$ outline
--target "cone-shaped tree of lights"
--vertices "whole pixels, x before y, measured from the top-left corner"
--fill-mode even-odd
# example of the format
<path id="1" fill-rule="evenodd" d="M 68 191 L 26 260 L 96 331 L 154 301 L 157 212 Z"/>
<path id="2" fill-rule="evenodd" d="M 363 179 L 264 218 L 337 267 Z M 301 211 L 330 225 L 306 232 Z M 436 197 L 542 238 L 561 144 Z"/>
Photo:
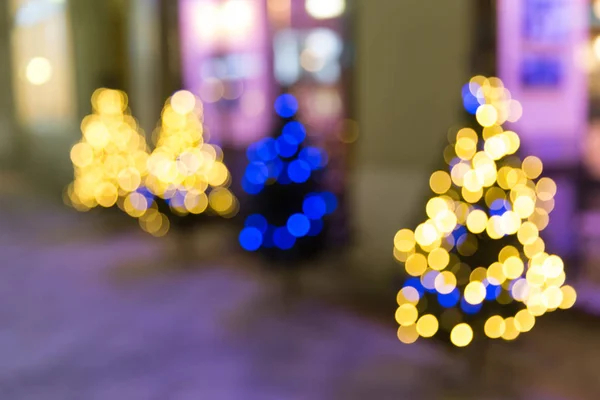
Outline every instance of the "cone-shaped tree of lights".
<path id="1" fill-rule="evenodd" d="M 550 311 L 571 308 L 577 296 L 573 287 L 565 285 L 564 265 L 560 257 L 545 252 L 545 244 L 539 234 L 548 224 L 557 188 L 553 180 L 540 177 L 543 167 L 540 159 L 530 156 L 521 161 L 516 153 L 520 145 L 519 137 L 515 132 L 503 130 L 502 123 L 516 121 L 521 115 L 521 105 L 510 97 L 510 93 L 499 79 L 477 76 L 463 90 L 464 107 L 476 116 L 481 134 L 467 127 L 452 135 L 444 154 L 449 169 L 434 172 L 430 179 L 430 187 L 434 195 L 426 204 L 427 220 L 412 230 L 402 229 L 394 237 L 394 254 L 410 276 L 397 295 L 398 307 L 395 317 L 399 324 L 398 337 L 403 343 L 412 343 L 420 337 L 428 338 L 437 334 L 448 335 L 451 342 L 458 347 L 468 346 L 476 337 L 511 340 L 532 329 L 537 318 Z"/>
<path id="2" fill-rule="evenodd" d="M 108 89 L 97 89 L 92 96 L 93 113 L 83 119 L 81 126 L 83 136 L 81 141 L 73 146 L 70 155 L 74 168 L 74 180 L 67 189 L 68 202 L 79 211 L 86 211 L 97 206 L 111 207 L 117 204 L 122 208 L 127 204 L 130 195 L 138 189 L 146 177 L 147 171 L 148 150 L 145 138 L 141 135 L 136 122 L 128 110 L 126 93 Z"/>
<path id="3" fill-rule="evenodd" d="M 170 224 L 166 213 L 160 211 L 161 207 L 154 201 L 155 197 L 162 199 L 161 204 L 167 203 L 168 209 L 163 211 L 172 213 L 175 218 L 188 218 L 189 214 L 198 215 L 206 211 L 227 217 L 235 215 L 239 207 L 237 199 L 228 188 L 231 181 L 230 173 L 223 162 L 223 152 L 218 146 L 209 144 L 204 141 L 204 131 L 202 121 L 202 104 L 190 91 L 178 91 L 166 103 L 163 110 L 161 123 L 155 138 L 156 146 L 148 160 L 148 173 L 143 186 L 136 192 L 135 207 L 139 212 L 140 225 L 145 230 L 155 235 L 163 235 L 168 231 Z"/>
<path id="4" fill-rule="evenodd" d="M 313 254 L 316 249 L 322 247 L 322 240 L 318 239 L 323 229 L 323 218 L 337 208 L 337 199 L 332 193 L 319 191 L 316 176 L 326 165 L 328 161 L 327 153 L 321 148 L 305 146 L 306 134 L 305 127 L 295 119 L 299 104 L 292 94 L 283 94 L 275 101 L 275 110 L 281 121 L 274 135 L 251 145 L 247 152 L 249 162 L 243 178 L 243 188 L 249 194 L 259 196 L 258 207 L 262 212 L 248 216 L 244 227 L 239 236 L 240 245 L 247 251 L 261 250 L 277 259 L 297 260 Z"/>

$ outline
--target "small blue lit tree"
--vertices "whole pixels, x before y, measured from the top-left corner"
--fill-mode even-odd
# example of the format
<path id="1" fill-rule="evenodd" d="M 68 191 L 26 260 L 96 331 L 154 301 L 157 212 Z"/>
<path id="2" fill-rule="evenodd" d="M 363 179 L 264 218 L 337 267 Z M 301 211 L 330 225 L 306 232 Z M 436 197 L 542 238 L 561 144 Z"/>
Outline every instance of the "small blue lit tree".
<path id="1" fill-rule="evenodd" d="M 249 194 L 255 196 L 257 213 L 250 215 L 246 218 L 245 225 L 239 236 L 239 242 L 246 251 L 255 252 L 260 251 L 273 261 L 300 261 L 316 254 L 324 248 L 324 217 L 334 212 L 337 207 L 337 197 L 329 192 L 319 190 L 320 175 L 328 162 L 328 155 L 323 149 L 305 145 L 307 138 L 305 126 L 295 119 L 298 109 L 298 102 L 292 94 L 282 94 L 275 102 L 275 110 L 280 119 L 272 136 L 261 140 L 251 145 L 247 151 L 248 162 L 242 182 L 243 189 Z"/>

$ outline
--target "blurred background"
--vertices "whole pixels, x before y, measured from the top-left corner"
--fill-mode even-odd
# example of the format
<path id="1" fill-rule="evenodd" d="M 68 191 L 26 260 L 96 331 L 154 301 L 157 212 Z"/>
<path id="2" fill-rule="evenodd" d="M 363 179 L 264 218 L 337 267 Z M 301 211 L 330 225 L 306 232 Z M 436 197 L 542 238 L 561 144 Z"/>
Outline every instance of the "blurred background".
<path id="1" fill-rule="evenodd" d="M 6 0 L 0 2 L 0 331 L 0 394 L 2 399 L 367 399 L 597 399 L 600 391 L 595 375 L 600 329 L 600 255 L 598 251 L 600 203 L 600 2 L 589 0 L 456 0 L 449 2 L 398 0 Z M 541 318 L 533 331 L 513 342 L 495 343 L 484 350 L 455 350 L 433 340 L 407 345 L 398 342 L 393 314 L 403 277 L 392 253 L 394 234 L 404 226 L 412 229 L 423 213 L 431 173 L 441 165 L 448 135 L 469 120 L 464 86 L 473 75 L 498 76 L 522 107 L 523 117 L 511 126 L 521 137 L 521 153 L 537 155 L 558 186 L 554 210 L 544 237 L 548 248 L 565 259 L 568 282 L 578 290 L 578 302 L 572 310 Z M 83 119 L 93 112 L 92 94 L 102 87 L 126 92 L 132 125 L 152 151 L 170 95 L 185 89 L 199 98 L 205 138 L 229 172 L 227 183 L 236 204 L 224 216 L 202 216 L 191 224 L 173 222 L 187 217 L 175 211 L 169 232 L 151 236 L 118 207 L 72 207 L 73 146 L 82 140 Z M 283 91 L 294 95 L 309 144 L 327 151 L 327 165 L 316 179 L 319 189 L 335 195 L 337 209 L 323 220 L 326 228 L 311 246 L 319 248 L 318 257 L 304 259 L 302 250 L 277 261 L 243 250 L 237 238 L 247 218 L 265 207 L 292 213 L 275 198 L 269 204 L 243 186 L 249 147 L 272 135 L 279 123 L 274 102 Z"/>

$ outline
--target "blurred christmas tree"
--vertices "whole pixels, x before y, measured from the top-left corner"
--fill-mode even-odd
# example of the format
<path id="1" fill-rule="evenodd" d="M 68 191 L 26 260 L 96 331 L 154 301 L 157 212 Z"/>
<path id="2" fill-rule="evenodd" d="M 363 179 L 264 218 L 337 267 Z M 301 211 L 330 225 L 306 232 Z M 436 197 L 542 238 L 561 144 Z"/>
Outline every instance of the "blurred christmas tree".
<path id="1" fill-rule="evenodd" d="M 394 254 L 396 259 L 404 264 L 406 273 L 410 275 L 397 295 L 398 307 L 395 317 L 399 324 L 398 337 L 403 343 L 413 343 L 420 337 L 428 338 L 442 332 L 457 347 L 467 346 L 479 335 L 494 339 L 512 340 L 533 328 L 536 318 L 554 310 L 571 308 L 577 296 L 572 287 L 565 285 L 564 265 L 560 257 L 545 252 L 545 244 L 539 233 L 549 224 L 549 215 L 554 206 L 555 184 L 550 178 L 540 178 L 543 167 L 538 157 L 530 156 L 521 161 L 516 154 L 520 146 L 518 134 L 501 128 L 505 122 L 516 122 L 523 111 L 499 78 L 474 77 L 463 89 L 464 108 L 476 117 L 481 133 L 469 128 L 461 129 L 450 137 L 450 145 L 444 150 L 444 159 L 450 168 L 434 172 L 430 179 L 430 187 L 435 195 L 426 204 L 427 220 L 414 230 L 402 229 L 394 237 Z"/>
<path id="2" fill-rule="evenodd" d="M 178 91 L 165 104 L 159 129 L 155 133 L 155 147 L 148 161 L 148 173 L 144 185 L 139 192 L 152 202 L 154 198 L 158 198 L 157 206 L 152 213 L 147 212 L 140 216 L 140 225 L 152 234 L 161 228 L 166 234 L 170 220 L 176 227 L 185 230 L 194 225 L 193 216 L 205 213 L 228 217 L 235 216 L 239 206 L 236 198 L 228 188 L 231 181 L 230 173 L 223 162 L 223 153 L 219 147 L 205 142 L 202 120 L 202 104 L 190 91 Z"/>
<path id="3" fill-rule="evenodd" d="M 331 192 L 319 191 L 319 173 L 326 167 L 328 160 L 327 153 L 322 149 L 305 145 L 307 140 L 305 127 L 295 119 L 298 109 L 298 102 L 292 94 L 283 94 L 275 101 L 275 110 L 280 119 L 272 136 L 261 140 L 248 148 L 247 154 L 249 162 L 243 178 L 243 187 L 246 192 L 255 196 L 258 212 L 247 217 L 244 228 L 239 235 L 239 243 L 246 251 L 260 251 L 272 264 L 291 269 L 310 258 L 315 256 L 325 247 L 323 218 L 327 215 L 333 213 L 337 206 L 337 199 Z"/>
<path id="4" fill-rule="evenodd" d="M 131 214 L 137 204 L 135 193 L 145 179 L 147 172 L 148 149 L 145 139 L 140 133 L 136 121 L 129 113 L 126 93 L 108 89 L 98 89 L 92 96 L 93 113 L 83 119 L 81 126 L 83 136 L 82 140 L 73 146 L 70 155 L 74 168 L 74 182 L 67 188 L 68 203 L 80 211 L 86 211 L 97 206 L 111 207 L 117 204 Z"/>
<path id="5" fill-rule="evenodd" d="M 75 179 L 67 191 L 70 202 L 76 209 L 84 211 L 97 206 L 110 207 L 116 204 L 129 215 L 139 219 L 140 226 L 147 232 L 155 236 L 164 236 L 169 230 L 172 223 L 177 227 L 185 228 L 193 225 L 191 216 L 207 212 L 223 216 L 234 216 L 238 208 L 237 199 L 227 188 L 231 180 L 229 172 L 222 161 L 223 153 L 219 147 L 205 143 L 202 121 L 202 105 L 192 93 L 185 91 L 177 92 L 167 101 L 162 114 L 161 124 L 156 133 L 155 148 L 150 154 L 145 137 L 141 134 L 134 119 L 127 110 L 127 96 L 123 92 L 107 89 L 98 89 L 92 97 L 93 114 L 85 118 L 82 124 L 83 140 L 72 148 L 71 157 L 75 170 Z"/>

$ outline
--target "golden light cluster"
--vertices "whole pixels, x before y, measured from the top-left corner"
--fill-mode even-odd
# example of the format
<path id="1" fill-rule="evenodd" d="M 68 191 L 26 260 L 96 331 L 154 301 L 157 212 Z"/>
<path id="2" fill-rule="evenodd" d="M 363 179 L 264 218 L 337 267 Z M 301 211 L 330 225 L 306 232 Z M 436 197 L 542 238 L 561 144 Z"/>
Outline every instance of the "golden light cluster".
<path id="1" fill-rule="evenodd" d="M 199 100 L 189 91 L 179 91 L 168 100 L 162 112 L 162 123 L 156 134 L 156 146 L 148 161 L 148 175 L 146 181 L 147 188 L 154 194 L 168 201 L 172 210 L 179 215 L 200 214 L 209 208 L 218 215 L 228 217 L 235 215 L 239 208 L 237 199 L 228 188 L 231 182 L 231 176 L 223 161 L 223 152 L 218 146 L 205 143 L 202 121 L 202 106 Z"/>
<path id="2" fill-rule="evenodd" d="M 223 154 L 219 147 L 204 143 L 200 103 L 192 93 L 185 91 L 176 92 L 167 102 L 162 113 L 162 123 L 157 132 L 155 149 L 150 153 L 146 141 L 133 117 L 129 113 L 126 94 L 117 90 L 99 89 L 92 95 L 93 114 L 85 118 L 82 124 L 83 139 L 71 149 L 71 158 L 75 171 L 75 180 L 67 189 L 68 202 L 79 211 L 86 211 L 97 206 L 110 207 L 116 205 L 132 217 L 138 218 L 141 228 L 155 236 L 163 236 L 168 232 L 170 225 L 168 217 L 159 211 L 155 196 L 164 199 L 174 213 L 181 215 L 202 213 L 208 209 L 219 215 L 227 217 L 234 216 L 238 208 L 237 198 L 227 188 L 230 182 L 229 171 L 222 162 Z"/>
<path id="3" fill-rule="evenodd" d="M 83 136 L 82 140 L 71 148 L 70 157 L 74 167 L 75 181 L 68 187 L 67 194 L 71 205 L 82 212 L 98 206 L 113 207 L 119 200 L 123 201 L 131 193 L 136 191 L 142 183 L 147 173 L 148 150 L 145 138 L 141 134 L 136 121 L 130 114 L 127 107 L 127 96 L 123 92 L 106 89 L 99 89 L 92 96 L 93 113 L 85 118 L 81 125 Z"/>
<path id="4" fill-rule="evenodd" d="M 473 340 L 477 326 L 465 322 L 467 312 L 477 314 L 485 303 L 495 302 L 501 305 L 516 303 L 520 305 L 517 314 L 504 317 L 492 312 L 479 327 L 488 338 L 512 340 L 533 328 L 536 318 L 548 312 L 572 307 L 576 299 L 576 292 L 571 286 L 565 285 L 565 273 L 562 258 L 545 252 L 545 244 L 539 233 L 548 225 L 557 188 L 553 179 L 541 177 L 543 165 L 539 158 L 530 156 L 521 161 L 515 154 L 520 146 L 519 136 L 515 132 L 503 130 L 502 123 L 518 121 L 522 113 L 520 106 L 516 106 L 500 79 L 477 76 L 470 81 L 469 90 L 479 103 L 476 115 L 482 134 L 466 127 L 452 135 L 443 155 L 450 169 L 433 172 L 429 185 L 435 195 L 426 204 L 427 220 L 414 230 L 402 229 L 394 237 L 394 257 L 404 264 L 406 273 L 412 277 L 398 294 L 396 320 L 399 324 L 398 337 L 403 343 L 412 343 L 420 337 L 433 337 L 441 328 L 449 332 L 451 342 L 458 347 L 467 346 Z M 469 265 L 463 260 L 477 253 L 480 244 L 510 237 L 516 237 L 515 246 L 508 244 L 502 246 L 497 257 L 487 265 Z M 446 309 L 439 316 L 425 313 L 432 296 Z"/>

